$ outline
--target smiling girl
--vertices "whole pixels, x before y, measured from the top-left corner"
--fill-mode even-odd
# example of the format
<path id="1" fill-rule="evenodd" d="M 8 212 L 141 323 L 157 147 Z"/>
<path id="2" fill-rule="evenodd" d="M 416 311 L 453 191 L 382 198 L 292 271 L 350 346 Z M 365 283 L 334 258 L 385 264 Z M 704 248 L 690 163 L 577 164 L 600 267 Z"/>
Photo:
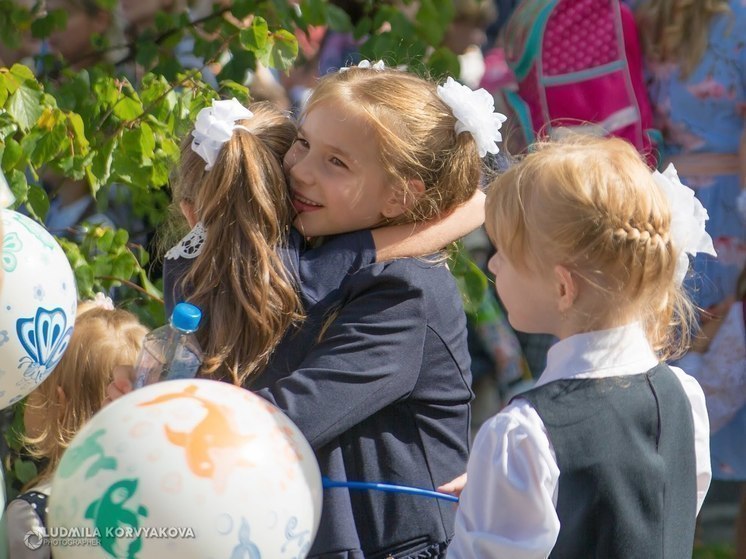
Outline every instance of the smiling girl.
<path id="1" fill-rule="evenodd" d="M 323 474 L 335 480 L 381 481 L 431 490 L 459 474 L 468 454 L 471 382 L 464 313 L 454 279 L 441 260 L 401 259 L 362 265 L 339 285 L 315 284 L 311 293 L 319 303 L 310 309 L 302 326 L 278 346 L 267 368 L 251 387 L 288 414 L 298 425 L 315 450 Z M 480 155 L 496 151 L 502 117 L 493 112 L 491 98 L 450 81 L 441 87 L 408 73 L 382 69 L 353 68 L 321 79 L 301 118 L 299 136 L 285 157 L 294 208 L 299 212 L 293 224 L 306 236 L 331 235 L 394 223 L 413 223 L 442 216 L 473 195 L 482 174 Z M 401 494 L 351 491 L 337 488 L 325 490 L 321 526 L 309 556 L 330 558 L 441 557 L 453 533 L 454 508 L 448 503 Z"/>

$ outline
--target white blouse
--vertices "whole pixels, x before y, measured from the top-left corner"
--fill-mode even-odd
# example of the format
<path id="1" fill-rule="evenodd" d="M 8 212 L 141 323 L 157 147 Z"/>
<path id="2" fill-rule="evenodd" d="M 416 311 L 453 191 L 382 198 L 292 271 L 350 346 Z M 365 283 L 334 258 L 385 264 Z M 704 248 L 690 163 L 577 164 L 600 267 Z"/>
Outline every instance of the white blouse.
<path id="1" fill-rule="evenodd" d="M 451 559 L 485 558 L 535 559 L 548 557 L 557 540 L 560 524 L 556 511 L 559 471 L 554 451 L 542 421 L 529 402 L 519 397 L 483 425 L 477 435 L 467 466 L 468 481 L 461 495 L 455 523 L 455 536 L 449 546 L 447 557 Z M 639 374 L 656 366 L 658 362 L 639 323 L 617 328 L 571 336 L 555 344 L 548 352 L 547 366 L 535 386 L 540 386 L 559 379 L 582 378 L 598 378 Z M 711 480 L 709 448 L 709 424 L 703 391 L 696 380 L 679 369 L 672 367 L 691 403 L 694 427 L 697 481 L 697 514 L 701 508 Z"/>

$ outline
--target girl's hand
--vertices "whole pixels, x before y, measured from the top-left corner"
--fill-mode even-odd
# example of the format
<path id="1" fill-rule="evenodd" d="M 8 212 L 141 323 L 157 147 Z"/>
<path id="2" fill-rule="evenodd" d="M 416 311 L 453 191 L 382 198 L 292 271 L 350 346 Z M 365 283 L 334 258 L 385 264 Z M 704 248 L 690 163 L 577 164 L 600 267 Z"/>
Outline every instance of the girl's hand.
<path id="1" fill-rule="evenodd" d="M 106 391 L 107 395 L 103 404 L 105 405 L 134 390 L 134 367 L 130 366 L 116 366 L 113 371 L 113 380 L 108 386 Z"/>
<path id="2" fill-rule="evenodd" d="M 437 491 L 443 493 L 453 495 L 459 498 L 466 484 L 467 480 L 467 475 L 468 474 L 464 473 L 451 481 L 437 488 Z"/>

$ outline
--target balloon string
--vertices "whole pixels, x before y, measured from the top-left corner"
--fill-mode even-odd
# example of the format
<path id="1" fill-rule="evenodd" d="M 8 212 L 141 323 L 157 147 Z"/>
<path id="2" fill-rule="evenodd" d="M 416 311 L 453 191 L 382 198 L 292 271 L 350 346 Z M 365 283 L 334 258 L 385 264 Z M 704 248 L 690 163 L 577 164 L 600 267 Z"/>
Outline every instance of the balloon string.
<path id="1" fill-rule="evenodd" d="M 458 502 L 458 498 L 452 495 L 424 489 L 413 487 L 371 482 L 344 481 L 336 481 L 322 476 L 322 486 L 327 489 L 330 488 L 345 488 L 359 490 L 372 490 L 395 493 L 399 493 L 432 498 L 436 498 L 454 502 Z"/>

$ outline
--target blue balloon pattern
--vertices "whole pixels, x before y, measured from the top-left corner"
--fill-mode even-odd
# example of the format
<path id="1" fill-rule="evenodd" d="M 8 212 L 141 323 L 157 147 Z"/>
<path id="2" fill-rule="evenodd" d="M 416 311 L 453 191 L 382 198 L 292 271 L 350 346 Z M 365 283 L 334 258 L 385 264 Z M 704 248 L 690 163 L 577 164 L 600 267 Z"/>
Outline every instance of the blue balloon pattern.
<path id="1" fill-rule="evenodd" d="M 16 328 L 19 341 L 28 355 L 20 358 L 18 368 L 25 367 L 24 377 L 37 384 L 41 382 L 57 364 L 63 355 L 68 344 L 73 330 L 72 326 L 68 326 L 66 313 L 60 308 L 49 310 L 39 307 L 34 317 L 17 319 Z"/>
<path id="2" fill-rule="evenodd" d="M 311 546 L 310 535 L 310 530 L 303 530 L 299 532 L 296 532 L 299 523 L 297 517 L 293 516 L 289 518 L 285 531 L 286 541 L 281 550 L 284 553 L 289 544 L 293 543 L 298 546 L 299 550 L 298 558 L 305 557 Z"/>
<path id="3" fill-rule="evenodd" d="M 231 559 L 261 559 L 261 553 L 257 545 L 250 539 L 250 528 L 249 524 L 245 518 L 242 518 L 241 526 L 238 533 L 239 544 L 234 548 L 231 555 Z"/>

